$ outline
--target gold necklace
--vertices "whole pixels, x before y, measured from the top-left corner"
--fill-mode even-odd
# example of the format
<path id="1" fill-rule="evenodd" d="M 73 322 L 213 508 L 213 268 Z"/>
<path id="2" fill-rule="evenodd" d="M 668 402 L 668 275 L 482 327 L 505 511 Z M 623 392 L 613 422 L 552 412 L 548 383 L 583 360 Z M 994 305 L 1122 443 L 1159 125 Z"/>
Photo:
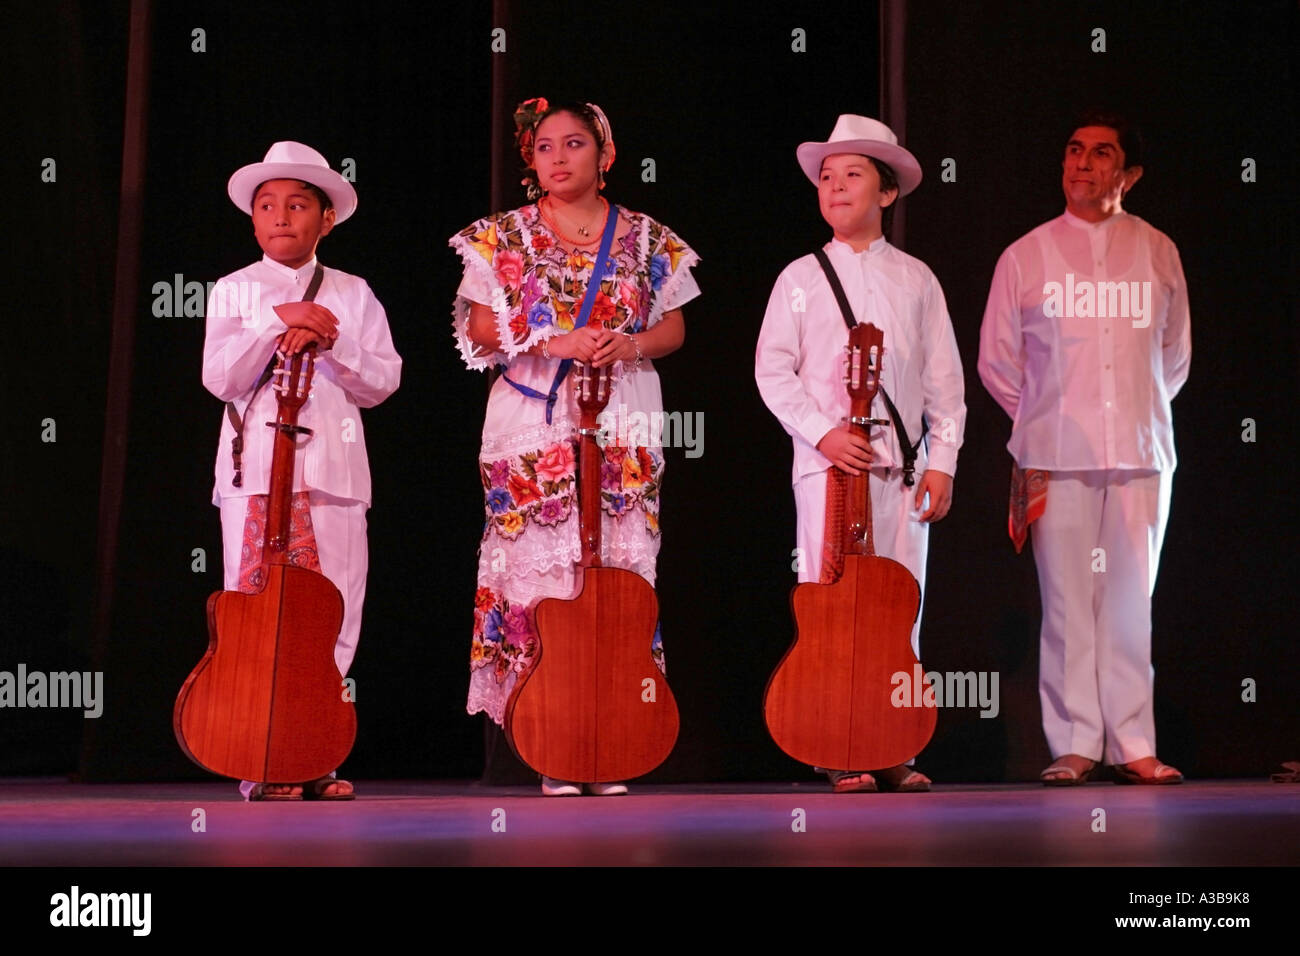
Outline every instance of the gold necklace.
<path id="1" fill-rule="evenodd" d="M 594 240 L 590 238 L 590 232 L 586 225 L 577 227 L 581 239 L 575 239 L 564 232 L 559 223 L 549 195 L 538 207 L 543 218 L 560 237 L 570 244 L 576 246 L 582 246 L 591 245 Z M 602 233 L 607 223 L 610 210 L 609 203 L 602 197 L 598 197 L 603 207 L 603 215 L 601 229 Z"/>

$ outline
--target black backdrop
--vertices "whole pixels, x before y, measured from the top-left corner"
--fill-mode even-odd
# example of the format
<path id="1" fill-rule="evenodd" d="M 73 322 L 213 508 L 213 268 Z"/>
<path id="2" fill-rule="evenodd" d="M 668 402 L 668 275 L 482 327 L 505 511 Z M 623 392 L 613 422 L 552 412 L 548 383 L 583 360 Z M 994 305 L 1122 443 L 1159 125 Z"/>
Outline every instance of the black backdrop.
<path id="1" fill-rule="evenodd" d="M 687 307 L 687 346 L 660 364 L 667 409 L 705 414 L 703 457 L 669 451 L 659 585 L 670 678 L 682 709 L 683 736 L 657 780 L 790 779 L 806 773 L 773 747 L 761 724 L 761 689 L 791 637 L 787 607 L 793 527 L 788 440 L 758 399 L 752 380 L 752 348 L 772 281 L 783 265 L 826 239 L 813 192 L 793 160 L 799 141 L 826 138 L 839 112 L 878 114 L 878 14 L 874 5 L 784 7 L 779 15 L 675 3 L 600 7 L 542 4 L 464 5 L 423 13 L 402 4 L 161 4 L 153 19 L 146 189 L 125 483 L 111 622 L 102 645 L 107 704 L 98 722 L 60 711 L 0 710 L 0 774 L 81 772 L 87 780 L 197 777 L 170 735 L 171 700 L 205 646 L 203 600 L 221 583 L 218 513 L 208 504 L 220 406 L 199 384 L 202 319 L 152 315 L 154 282 L 214 279 L 258 257 L 249 222 L 224 196 L 227 176 L 281 138 L 312 143 L 333 162 L 354 159 L 360 211 L 321 244 L 321 260 L 366 277 L 385 306 L 405 365 L 402 389 L 365 417 L 374 481 L 369 594 L 355 676 L 362 728 L 347 770 L 358 777 L 474 777 L 483 766 L 481 724 L 463 711 L 480 503 L 474 464 L 485 382 L 459 365 L 448 326 L 458 267 L 445 238 L 491 208 L 492 70 L 509 105 L 530 95 L 595 99 L 610 115 L 619 151 L 608 194 L 669 224 L 701 253 L 701 299 Z M 1192 775 L 1255 774 L 1296 755 L 1294 593 L 1294 307 L 1294 7 L 1284 2 L 1221 11 L 1216 4 L 1095 5 L 909 5 L 906 144 L 921 158 L 927 181 L 907 203 L 906 249 L 929 263 L 943 284 L 966 364 L 969 419 L 952 516 L 933 530 L 922 651 L 928 669 L 999 671 L 1001 716 L 946 710 L 922 765 L 940 781 L 1030 778 L 1045 761 L 1036 700 L 1037 595 L 1030 555 L 1014 557 L 1005 538 L 1006 419 L 979 386 L 974 360 L 986 286 L 1002 247 L 1060 210 L 1059 161 L 1071 111 L 1096 98 L 1122 103 L 1142 117 L 1151 148 L 1146 175 L 1127 204 L 1178 242 L 1190 286 L 1195 348 L 1191 380 L 1175 404 L 1180 467 L 1154 611 L 1160 755 Z M 11 89 L 22 97 L 3 159 L 15 202 L 6 282 L 5 431 L 0 670 L 91 667 L 96 518 L 104 424 L 126 53 L 126 4 L 63 3 L 21 11 L 7 40 Z M 506 24 L 506 53 L 491 53 L 493 23 Z M 1240 701 L 1242 679 L 1259 681 L 1259 702 Z M 1259 182 L 1241 182 L 1242 158 L 1256 159 Z M 57 158 L 57 181 L 40 181 L 42 158 Z M 941 182 L 941 159 L 956 159 L 957 181 Z M 1244 417 L 1257 421 L 1258 441 L 1240 441 Z M 1106 29 L 1106 53 L 1090 51 L 1094 27 Z M 642 159 L 655 159 L 656 182 L 641 182 Z M 45 418 L 56 420 L 57 442 L 40 441 Z M 794 29 L 806 31 L 807 53 L 791 50 Z M 193 29 L 203 29 L 206 52 L 193 52 Z"/>

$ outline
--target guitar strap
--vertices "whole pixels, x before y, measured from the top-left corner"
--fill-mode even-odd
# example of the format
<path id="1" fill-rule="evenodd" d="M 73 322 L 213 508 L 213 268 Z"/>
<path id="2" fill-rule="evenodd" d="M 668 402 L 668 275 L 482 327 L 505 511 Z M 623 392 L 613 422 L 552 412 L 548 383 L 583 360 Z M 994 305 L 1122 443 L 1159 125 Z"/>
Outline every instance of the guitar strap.
<path id="1" fill-rule="evenodd" d="M 231 442 L 232 457 L 234 468 L 234 476 L 232 482 L 235 487 L 242 487 L 242 461 L 244 422 L 243 417 L 236 409 L 233 401 L 226 403 L 226 413 L 234 429 L 234 435 Z M 245 416 L 261 388 L 270 380 L 276 360 L 274 352 L 258 379 L 244 411 Z M 312 302 L 323 280 L 323 267 L 318 261 L 312 277 L 301 301 Z"/>
<path id="2" fill-rule="evenodd" d="M 608 257 L 618 218 L 617 210 L 611 207 L 602 237 L 598 255 L 584 296 L 579 315 L 574 324 L 574 330 L 584 327 L 588 320 L 600 285 L 612 264 Z M 549 392 L 545 394 L 514 381 L 503 373 L 505 381 L 525 396 L 546 401 L 545 418 L 547 425 L 551 425 L 553 408 L 557 401 L 559 387 L 567 376 L 573 364 L 573 359 L 562 359 Z"/>
<path id="3" fill-rule="evenodd" d="M 928 424 L 922 416 L 922 431 L 916 442 L 911 443 L 900 415 L 882 382 L 877 390 L 884 400 L 896 431 L 902 455 L 903 482 L 908 487 L 914 486 L 915 481 L 914 474 L 918 448 L 928 432 Z M 841 283 L 824 249 L 817 249 L 814 254 L 826 275 L 847 327 L 851 331 L 857 323 Z"/>

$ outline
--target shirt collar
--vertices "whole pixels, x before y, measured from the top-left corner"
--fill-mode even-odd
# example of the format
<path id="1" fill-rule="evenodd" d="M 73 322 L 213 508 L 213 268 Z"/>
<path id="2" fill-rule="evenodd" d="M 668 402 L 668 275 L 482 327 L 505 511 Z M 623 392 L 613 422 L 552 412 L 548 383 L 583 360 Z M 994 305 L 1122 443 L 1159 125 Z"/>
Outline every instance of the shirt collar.
<path id="1" fill-rule="evenodd" d="M 861 252 L 857 252 L 850 244 L 833 237 L 831 241 L 830 246 L 841 250 L 848 255 L 857 258 L 863 256 L 874 256 L 883 252 L 888 246 L 888 241 L 883 235 L 871 242 L 867 248 Z"/>
<path id="2" fill-rule="evenodd" d="M 315 256 L 307 263 L 296 270 L 290 268 L 263 254 L 262 263 L 273 271 L 277 275 L 300 286 L 305 286 L 309 283 L 317 264 L 317 260 Z"/>
<path id="3" fill-rule="evenodd" d="M 1091 222 L 1083 219 L 1075 215 L 1066 209 L 1064 213 L 1064 218 L 1067 223 L 1077 228 L 1094 230 L 1109 227 L 1107 226 L 1123 218 L 1127 215 L 1123 210 L 1110 216 L 1099 222 Z"/>

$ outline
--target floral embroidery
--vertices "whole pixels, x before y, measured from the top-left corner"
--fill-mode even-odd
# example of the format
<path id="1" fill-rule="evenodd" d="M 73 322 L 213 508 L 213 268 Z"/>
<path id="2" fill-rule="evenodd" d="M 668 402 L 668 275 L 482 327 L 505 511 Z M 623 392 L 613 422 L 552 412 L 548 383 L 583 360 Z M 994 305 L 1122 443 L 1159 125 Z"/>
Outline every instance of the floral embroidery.
<path id="1" fill-rule="evenodd" d="M 577 507 L 576 440 L 564 440 L 535 451 L 508 458 L 481 462 L 480 469 L 485 495 L 486 536 L 496 534 L 511 540 L 526 532 L 530 521 L 546 527 L 554 527 L 568 520 Z M 658 536 L 658 492 L 663 466 L 663 456 L 655 450 L 641 447 L 631 449 L 611 444 L 604 447 L 601 465 L 602 510 L 618 520 L 635 508 L 655 517 L 646 522 L 647 533 Z"/>
<path id="2" fill-rule="evenodd" d="M 571 331 L 594 264 L 593 256 L 583 251 L 569 252 L 560 247 L 538 215 L 536 206 L 528 206 L 478 221 L 457 235 L 487 261 L 504 297 L 504 310 L 498 309 L 514 348 L 524 349 L 557 332 Z M 694 254 L 664 226 L 641 215 L 619 210 L 631 223 L 630 231 L 621 237 L 613 255 L 615 269 L 598 288 L 589 321 L 599 327 L 635 333 L 648 328 L 653 300 L 684 259 Z M 643 241 L 649 248 L 648 264 L 640 257 Z"/>
<path id="3" fill-rule="evenodd" d="M 490 588 L 480 587 L 476 595 L 474 627 L 471 655 L 471 671 L 491 666 L 494 670 L 496 682 L 502 683 L 510 672 L 520 673 L 531 665 L 537 649 L 536 631 L 530 611 L 522 605 L 510 602 Z"/>
<path id="4" fill-rule="evenodd" d="M 536 465 L 536 472 L 548 481 L 557 482 L 566 477 L 573 475 L 575 468 L 575 454 L 572 445 L 567 442 L 558 442 L 543 452 Z"/>
<path id="5" fill-rule="evenodd" d="M 503 286 L 518 286 L 522 278 L 523 266 L 523 258 L 519 253 L 514 251 L 498 250 L 493 260 L 494 272 Z"/>

